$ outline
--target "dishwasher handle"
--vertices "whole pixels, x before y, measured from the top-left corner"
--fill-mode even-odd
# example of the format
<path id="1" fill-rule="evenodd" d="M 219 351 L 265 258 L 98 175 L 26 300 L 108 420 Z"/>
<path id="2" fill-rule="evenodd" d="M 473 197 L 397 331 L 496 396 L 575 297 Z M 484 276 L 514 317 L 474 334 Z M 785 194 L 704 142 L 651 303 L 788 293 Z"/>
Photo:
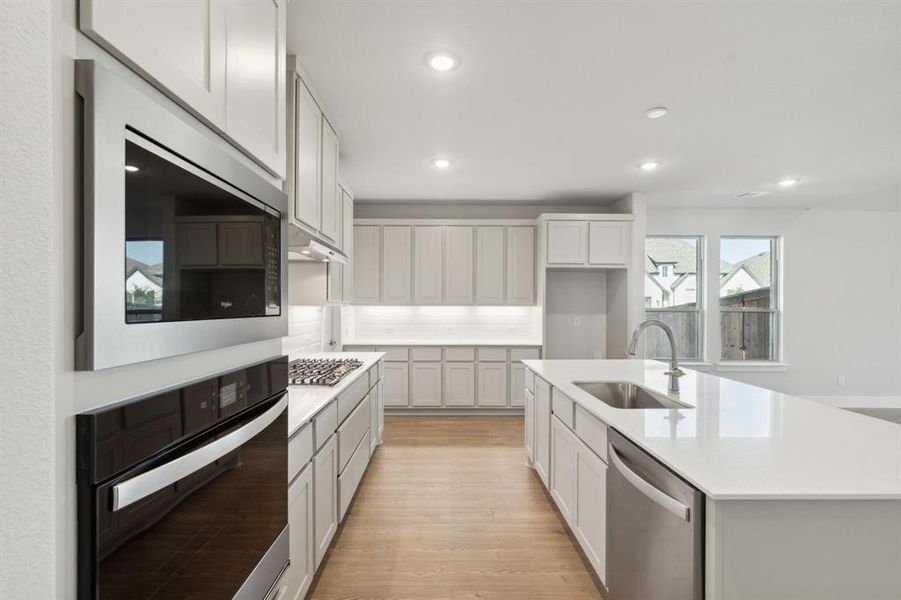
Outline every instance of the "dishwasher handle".
<path id="1" fill-rule="evenodd" d="M 630 484 L 655 503 L 686 522 L 690 522 L 690 507 L 671 497 L 647 481 L 628 467 L 624 462 L 612 444 L 607 447 L 610 461 L 616 469 Z"/>

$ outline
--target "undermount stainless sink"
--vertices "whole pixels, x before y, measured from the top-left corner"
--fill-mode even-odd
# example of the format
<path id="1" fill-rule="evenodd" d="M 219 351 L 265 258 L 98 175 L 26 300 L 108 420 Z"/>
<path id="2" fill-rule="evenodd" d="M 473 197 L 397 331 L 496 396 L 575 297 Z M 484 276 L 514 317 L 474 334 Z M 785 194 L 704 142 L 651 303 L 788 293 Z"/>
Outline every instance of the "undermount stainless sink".
<path id="1" fill-rule="evenodd" d="M 620 409 L 683 409 L 692 407 L 660 395 L 646 388 L 630 382 L 573 382 L 576 386 L 612 407 Z"/>

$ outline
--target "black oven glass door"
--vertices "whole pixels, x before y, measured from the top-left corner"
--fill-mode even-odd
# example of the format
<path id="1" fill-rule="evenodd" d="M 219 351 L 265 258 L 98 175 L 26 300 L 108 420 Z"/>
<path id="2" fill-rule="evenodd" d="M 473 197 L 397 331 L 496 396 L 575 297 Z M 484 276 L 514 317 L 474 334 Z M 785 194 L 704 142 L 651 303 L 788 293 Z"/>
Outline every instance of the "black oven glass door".
<path id="1" fill-rule="evenodd" d="M 125 318 L 127 324 L 269 316 L 280 315 L 280 216 L 278 212 L 130 130 L 125 142 Z"/>
<path id="2" fill-rule="evenodd" d="M 102 600 L 219 600 L 236 596 L 262 559 L 287 528 L 287 423 L 286 394 L 253 408 L 233 423 L 226 423 L 220 428 L 96 488 L 97 544 L 96 597 Z M 287 563 L 287 545 L 282 554 L 270 552 L 267 558 L 280 562 L 270 573 L 279 573 Z M 275 583 L 273 576 L 264 585 Z"/>

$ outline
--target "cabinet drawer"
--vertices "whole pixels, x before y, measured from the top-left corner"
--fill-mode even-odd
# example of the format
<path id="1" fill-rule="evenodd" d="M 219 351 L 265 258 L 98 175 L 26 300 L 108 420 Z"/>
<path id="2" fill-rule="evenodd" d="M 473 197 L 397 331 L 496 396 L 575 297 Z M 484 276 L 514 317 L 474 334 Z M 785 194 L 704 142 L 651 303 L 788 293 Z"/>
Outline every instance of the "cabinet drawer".
<path id="1" fill-rule="evenodd" d="M 322 448 L 332 434 L 336 431 L 338 423 L 338 405 L 337 401 L 332 401 L 313 418 L 313 433 L 316 451 Z"/>
<path id="2" fill-rule="evenodd" d="M 313 444 L 313 427 L 311 422 L 304 426 L 291 437 L 288 443 L 288 480 L 290 483 L 311 459 L 314 451 Z"/>
<path id="3" fill-rule="evenodd" d="M 540 352 L 538 348 L 514 348 L 510 350 L 511 357 L 511 361 L 540 359 Z"/>
<path id="4" fill-rule="evenodd" d="M 370 407 L 371 397 L 367 395 L 346 420 L 341 425 L 338 429 L 338 470 L 340 474 L 343 471 L 367 429 L 369 428 L 370 416 Z"/>
<path id="5" fill-rule="evenodd" d="M 350 458 L 346 467 L 337 480 L 339 521 L 343 520 L 354 494 L 358 487 L 368 464 L 370 455 L 370 432 L 367 428 L 362 439 Z"/>
<path id="6" fill-rule="evenodd" d="M 380 348 L 380 351 L 385 353 L 384 361 L 400 362 L 404 362 L 408 361 L 408 348 L 384 347 L 386 348 Z"/>
<path id="7" fill-rule="evenodd" d="M 478 360 L 481 361 L 504 362 L 507 360 L 507 350 L 504 348 L 480 348 L 478 351 Z"/>
<path id="8" fill-rule="evenodd" d="M 535 373 L 528 369 L 526 369 L 525 376 L 525 388 L 534 394 L 535 390 Z"/>
<path id="9" fill-rule="evenodd" d="M 441 361 L 441 348 L 412 348 L 410 352 L 412 361 Z"/>
<path id="10" fill-rule="evenodd" d="M 555 388 L 552 391 L 552 412 L 565 424 L 571 429 L 574 429 L 574 402 Z"/>
<path id="11" fill-rule="evenodd" d="M 351 384 L 349 388 L 340 394 L 338 398 L 338 417 L 337 424 L 341 424 L 351 413 L 367 394 L 369 389 L 369 379 L 365 376 L 361 376 Z"/>
<path id="12" fill-rule="evenodd" d="M 465 362 L 475 361 L 475 352 L 473 348 L 445 348 L 445 361 Z"/>
<path id="13" fill-rule="evenodd" d="M 607 461 L 607 426 L 600 420 L 589 413 L 581 406 L 577 405 L 575 408 L 575 431 L 577 436 L 594 452 L 605 462 Z"/>

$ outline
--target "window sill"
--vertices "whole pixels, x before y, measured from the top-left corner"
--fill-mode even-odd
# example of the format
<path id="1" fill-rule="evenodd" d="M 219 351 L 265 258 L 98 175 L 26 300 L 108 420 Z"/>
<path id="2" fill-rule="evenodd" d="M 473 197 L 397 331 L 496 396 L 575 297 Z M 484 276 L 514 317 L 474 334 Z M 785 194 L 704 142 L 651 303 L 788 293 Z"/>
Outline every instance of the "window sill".
<path id="1" fill-rule="evenodd" d="M 711 363 L 699 361 L 680 361 L 679 366 L 695 370 L 704 371 L 708 371 L 713 369 L 715 365 Z"/>
<path id="2" fill-rule="evenodd" d="M 788 372 L 790 364 L 776 361 L 752 362 L 724 362 L 716 363 L 715 367 L 717 372 Z"/>

